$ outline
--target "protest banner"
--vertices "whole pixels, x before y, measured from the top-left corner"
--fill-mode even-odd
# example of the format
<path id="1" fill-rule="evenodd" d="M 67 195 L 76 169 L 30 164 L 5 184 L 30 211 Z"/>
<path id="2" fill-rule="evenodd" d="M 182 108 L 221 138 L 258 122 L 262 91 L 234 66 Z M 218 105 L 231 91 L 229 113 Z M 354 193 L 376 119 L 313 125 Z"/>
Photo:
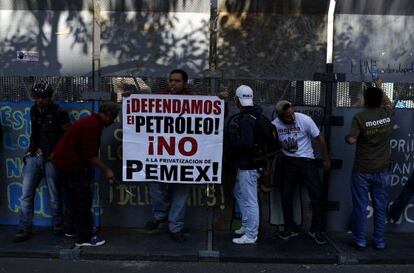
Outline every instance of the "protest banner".
<path id="1" fill-rule="evenodd" d="M 224 111 L 224 101 L 214 96 L 183 96 L 136 94 L 123 99 L 123 182 L 151 182 L 203 184 L 210 183 L 221 183 Z"/>

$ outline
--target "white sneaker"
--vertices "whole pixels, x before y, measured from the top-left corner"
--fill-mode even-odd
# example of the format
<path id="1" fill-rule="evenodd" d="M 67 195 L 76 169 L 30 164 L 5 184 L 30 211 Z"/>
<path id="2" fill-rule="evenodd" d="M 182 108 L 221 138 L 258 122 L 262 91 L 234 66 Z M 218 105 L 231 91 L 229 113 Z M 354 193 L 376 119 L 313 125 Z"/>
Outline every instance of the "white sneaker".
<path id="1" fill-rule="evenodd" d="M 244 235 L 245 233 L 245 227 L 241 226 L 239 229 L 235 230 L 234 231 L 235 234 L 238 235 Z"/>
<path id="2" fill-rule="evenodd" d="M 249 238 L 245 235 L 244 235 L 239 238 L 233 238 L 232 241 L 233 243 L 238 244 L 254 244 L 257 240 L 257 235 L 255 238 L 251 239 Z"/>

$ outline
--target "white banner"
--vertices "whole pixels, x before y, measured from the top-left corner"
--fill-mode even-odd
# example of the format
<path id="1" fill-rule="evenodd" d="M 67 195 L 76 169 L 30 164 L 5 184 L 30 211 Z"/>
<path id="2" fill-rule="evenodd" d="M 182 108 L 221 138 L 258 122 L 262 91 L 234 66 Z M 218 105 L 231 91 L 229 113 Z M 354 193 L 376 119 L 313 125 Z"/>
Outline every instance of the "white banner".
<path id="1" fill-rule="evenodd" d="M 137 94 L 123 99 L 123 181 L 130 182 L 151 182 L 203 184 L 208 183 L 221 183 L 222 157 L 223 143 L 224 101 L 212 96 L 190 96 Z"/>

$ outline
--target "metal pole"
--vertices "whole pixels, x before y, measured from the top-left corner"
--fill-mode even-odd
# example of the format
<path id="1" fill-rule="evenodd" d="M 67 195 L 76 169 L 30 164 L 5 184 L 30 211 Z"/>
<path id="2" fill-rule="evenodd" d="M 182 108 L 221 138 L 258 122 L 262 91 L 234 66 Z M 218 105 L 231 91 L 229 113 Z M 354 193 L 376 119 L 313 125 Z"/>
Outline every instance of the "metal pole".
<path id="1" fill-rule="evenodd" d="M 210 88 L 209 93 L 212 95 L 217 93 L 217 80 L 214 75 L 215 75 L 216 65 L 216 56 L 217 42 L 216 31 L 218 14 L 217 13 L 217 0 L 210 0 L 210 40 L 209 63 L 209 70 L 210 74 L 209 83 Z M 214 216 L 214 206 L 208 206 L 207 231 L 207 250 L 199 250 L 199 257 L 204 260 L 211 261 L 215 261 L 219 260 L 220 252 L 213 250 L 213 232 L 214 224 L 213 226 Z M 212 185 L 207 185 L 206 191 L 206 195 L 207 201 L 211 194 L 215 194 L 214 184 L 210 184 Z"/>
<path id="2" fill-rule="evenodd" d="M 100 8 L 100 4 L 99 0 L 93 0 L 93 61 L 92 65 L 93 73 L 93 91 L 96 92 L 100 91 L 100 49 L 101 43 L 100 39 L 101 33 L 101 25 Z"/>
<path id="3" fill-rule="evenodd" d="M 326 68 L 326 74 L 334 74 L 333 63 L 333 47 L 334 25 L 334 13 L 336 4 L 336 0 L 330 0 L 328 15 L 327 38 L 327 45 Z M 332 116 L 332 110 L 334 86 L 334 82 L 329 80 L 326 84 L 326 91 L 324 105 L 325 103 L 325 116 L 329 118 Z M 325 217 L 323 217 L 324 221 L 324 228 L 326 228 L 327 222 L 326 216 L 328 204 L 329 184 L 330 170 L 324 171 L 323 178 L 323 185 L 324 211 Z M 330 123 L 325 122 L 324 127 L 324 134 L 327 146 L 329 151 L 330 149 L 331 127 Z"/>

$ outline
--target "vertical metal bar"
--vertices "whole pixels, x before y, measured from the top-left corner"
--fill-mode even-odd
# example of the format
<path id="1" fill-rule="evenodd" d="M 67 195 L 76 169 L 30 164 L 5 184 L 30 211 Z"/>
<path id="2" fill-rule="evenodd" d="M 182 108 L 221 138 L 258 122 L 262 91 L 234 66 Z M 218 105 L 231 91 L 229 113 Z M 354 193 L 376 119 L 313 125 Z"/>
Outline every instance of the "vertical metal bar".
<path id="1" fill-rule="evenodd" d="M 216 32 L 218 14 L 217 16 L 217 0 L 210 0 L 210 30 L 209 63 L 209 94 L 213 95 L 217 93 L 217 87 L 216 68 L 216 63 L 217 36 L 216 38 L 217 30 Z M 207 206 L 208 213 L 207 224 L 207 250 L 203 250 L 199 251 L 199 257 L 208 260 L 219 260 L 219 252 L 213 250 L 213 232 L 214 210 L 213 206 Z M 213 185 L 207 185 L 206 192 L 207 200 L 210 196 L 210 194 L 215 194 L 214 190 L 210 191 L 210 187 L 214 187 L 214 183 Z"/>
<path id="2" fill-rule="evenodd" d="M 334 14 L 335 10 L 336 2 L 335 0 L 330 0 L 330 2 L 328 11 L 328 15 L 327 34 L 327 57 L 326 61 L 328 65 L 333 63 L 333 45 L 334 25 Z"/>
<path id="3" fill-rule="evenodd" d="M 93 195 L 93 196 L 98 198 L 98 200 L 94 200 L 96 201 L 92 203 L 96 205 L 93 208 L 94 225 L 96 228 L 100 228 L 101 224 L 100 213 L 101 209 L 100 204 L 99 187 L 100 183 L 97 183 L 98 187 L 95 187 L 95 183 L 100 179 L 100 173 L 97 168 L 94 168 L 93 175 L 93 184 L 92 186 L 93 190 L 97 190 L 98 192 L 94 194 Z M 98 101 L 94 101 L 92 107 L 92 112 L 98 112 L 100 104 Z M 99 211 L 98 212 L 98 213 L 95 212 Z"/>
<path id="4" fill-rule="evenodd" d="M 327 41 L 327 45 L 326 74 L 334 74 L 333 59 L 333 48 L 334 26 L 334 17 L 336 2 L 335 0 L 330 0 L 328 14 Z M 331 118 L 332 114 L 332 109 L 334 85 L 334 82 L 330 81 L 326 83 L 325 102 L 324 100 L 325 108 L 325 117 Z M 323 225 L 326 230 L 327 222 L 327 209 L 329 189 L 329 185 L 330 171 L 324 171 L 323 176 L 323 197 L 324 211 L 325 217 L 323 217 L 324 221 Z M 324 135 L 328 151 L 330 151 L 331 125 L 325 121 L 324 126 Z"/>
<path id="5" fill-rule="evenodd" d="M 93 17 L 93 61 L 92 65 L 93 73 L 93 91 L 96 92 L 100 91 L 100 45 L 101 47 L 100 40 L 101 30 L 100 9 L 100 5 L 99 0 L 93 0 L 93 6 L 94 10 Z"/>

